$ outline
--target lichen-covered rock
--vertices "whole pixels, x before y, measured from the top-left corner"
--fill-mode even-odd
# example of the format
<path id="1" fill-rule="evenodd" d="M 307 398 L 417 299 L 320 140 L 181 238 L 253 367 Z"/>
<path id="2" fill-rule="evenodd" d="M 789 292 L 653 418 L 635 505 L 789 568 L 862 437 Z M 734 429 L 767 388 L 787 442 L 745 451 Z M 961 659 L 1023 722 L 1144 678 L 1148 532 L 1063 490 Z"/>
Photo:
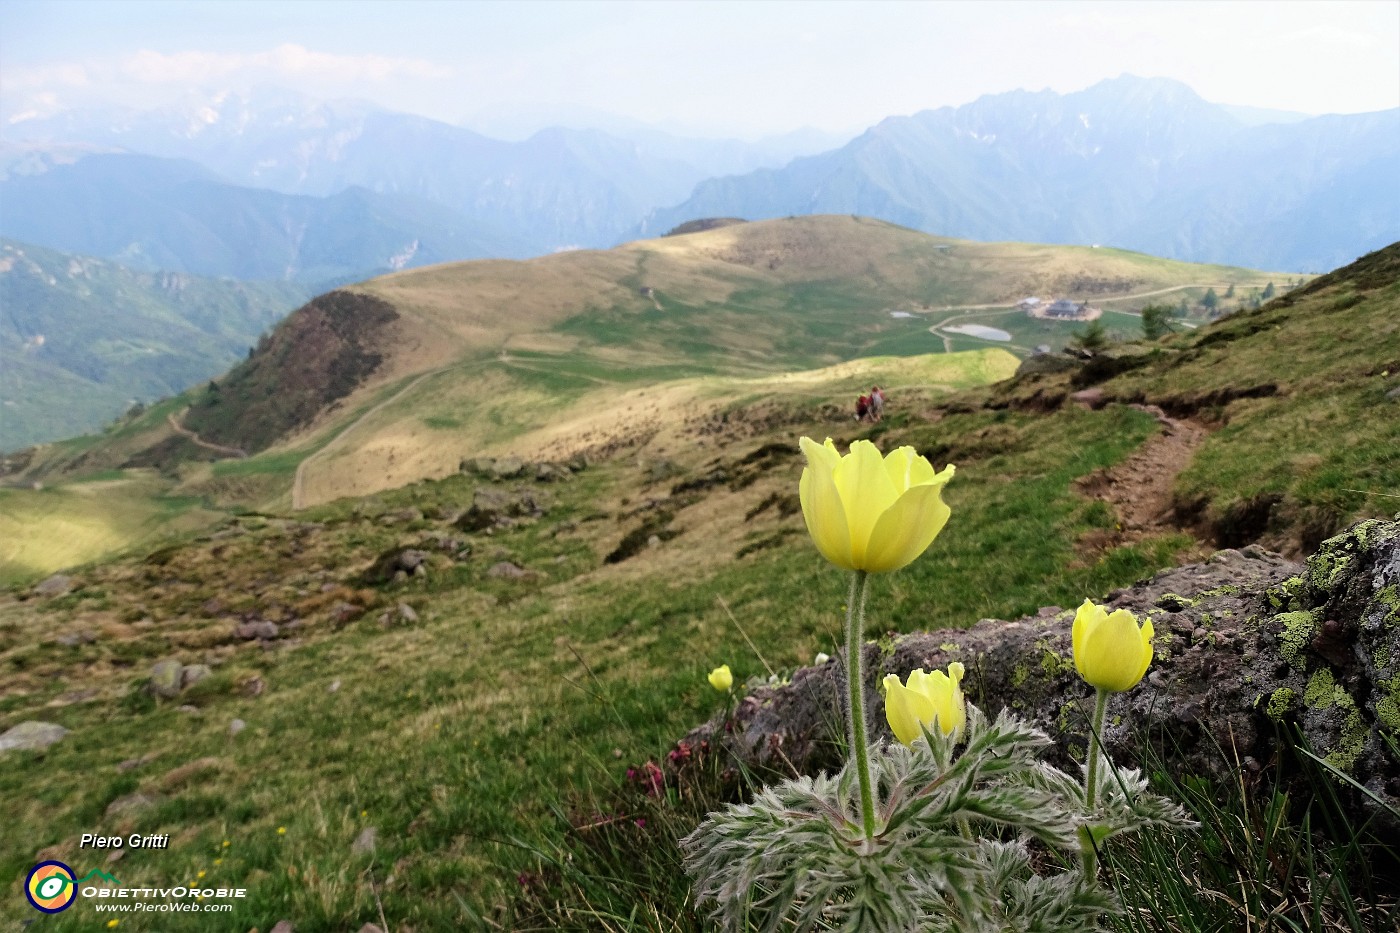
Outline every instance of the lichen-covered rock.
<path id="1" fill-rule="evenodd" d="M 12 750 L 42 750 L 62 739 L 69 732 L 63 726 L 53 723 L 32 720 L 19 723 L 0 735 L 0 753 Z"/>
<path id="2" fill-rule="evenodd" d="M 172 699 L 180 694 L 182 684 L 183 665 L 177 660 L 168 659 L 157 662 L 152 668 L 148 688 L 150 692 L 162 698 Z"/>
<path id="3" fill-rule="evenodd" d="M 1279 738 L 1298 728 L 1313 752 L 1391 807 L 1400 807 L 1400 764 L 1381 733 L 1400 731 L 1400 522 L 1367 521 L 1324 543 L 1304 568 L 1256 546 L 1219 552 L 1203 563 L 1176 568 L 1106 596 L 1104 603 L 1153 619 L 1155 656 L 1148 674 L 1136 688 L 1112 698 L 1105 734 L 1107 748 L 1119 761 L 1130 762 L 1147 734 L 1164 755 L 1187 771 L 1236 781 L 1235 762 L 1256 773 L 1280 759 Z M 984 620 L 969 629 L 906 635 L 886 644 L 866 644 L 867 710 L 877 735 L 889 736 L 876 686 L 885 674 L 939 668 L 960 660 L 968 671 L 963 685 L 970 699 L 992 713 L 1006 706 L 1037 722 L 1055 738 L 1059 765 L 1083 758 L 1092 693 L 1075 672 L 1070 637 L 1073 608 L 1050 607 L 1016 621 Z M 756 688 L 738 704 L 731 725 L 709 722 L 685 737 L 687 745 L 722 745 L 750 766 L 811 771 L 835 766 L 843 743 L 844 666 L 836 661 L 796 671 L 789 685 Z M 1339 783 L 1340 795 L 1358 808 L 1391 820 L 1383 808 Z"/>

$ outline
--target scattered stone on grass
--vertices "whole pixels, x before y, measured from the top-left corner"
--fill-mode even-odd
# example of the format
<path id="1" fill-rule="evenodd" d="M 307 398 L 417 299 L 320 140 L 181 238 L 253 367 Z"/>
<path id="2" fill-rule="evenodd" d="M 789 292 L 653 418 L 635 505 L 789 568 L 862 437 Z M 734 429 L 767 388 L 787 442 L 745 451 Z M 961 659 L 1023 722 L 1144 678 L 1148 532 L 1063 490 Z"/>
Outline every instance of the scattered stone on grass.
<path id="1" fill-rule="evenodd" d="M 61 740 L 69 731 L 64 727 L 55 723 L 31 720 L 20 723 L 0 735 L 0 753 L 12 750 L 41 750 Z"/>

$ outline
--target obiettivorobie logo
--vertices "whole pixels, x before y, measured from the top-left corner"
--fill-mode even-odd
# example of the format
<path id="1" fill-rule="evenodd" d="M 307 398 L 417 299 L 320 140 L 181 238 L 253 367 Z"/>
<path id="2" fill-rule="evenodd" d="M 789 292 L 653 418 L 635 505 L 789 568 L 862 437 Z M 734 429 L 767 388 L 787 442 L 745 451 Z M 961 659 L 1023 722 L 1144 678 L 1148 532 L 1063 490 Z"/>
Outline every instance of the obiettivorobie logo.
<path id="1" fill-rule="evenodd" d="M 36 864 L 30 871 L 25 882 L 25 896 L 35 909 L 48 914 L 58 913 L 69 908 L 79 896 L 96 902 L 95 910 L 155 912 L 215 912 L 233 910 L 230 900 L 248 897 L 247 888 L 219 887 L 200 888 L 196 885 L 163 887 L 151 886 L 128 888 L 108 872 L 95 869 L 78 879 L 69 866 L 60 861 L 50 860 Z"/>
<path id="2" fill-rule="evenodd" d="M 113 876 L 103 871 L 94 869 L 80 879 L 75 878 L 75 874 L 71 868 L 60 861 L 50 860 L 38 864 L 32 868 L 26 879 L 25 888 L 26 897 L 34 908 L 45 913 L 59 913 L 73 904 L 78 892 L 78 886 L 95 878 L 101 882 L 120 886 L 120 882 Z"/>

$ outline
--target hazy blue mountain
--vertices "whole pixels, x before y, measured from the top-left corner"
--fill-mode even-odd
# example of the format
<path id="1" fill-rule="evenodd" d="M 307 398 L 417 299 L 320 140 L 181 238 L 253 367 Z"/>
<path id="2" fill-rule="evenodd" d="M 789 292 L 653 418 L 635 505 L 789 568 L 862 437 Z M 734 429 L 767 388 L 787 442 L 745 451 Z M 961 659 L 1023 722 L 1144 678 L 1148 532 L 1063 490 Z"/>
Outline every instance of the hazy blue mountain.
<path id="1" fill-rule="evenodd" d="M 30 174 L 11 174 L 0 182 L 0 234 L 61 250 L 106 258 L 144 271 L 163 270 L 250 280 L 285 280 L 312 284 L 365 278 L 380 272 L 449 260 L 529 253 L 520 241 L 432 203 L 406 196 L 389 197 L 353 187 L 329 197 L 296 196 L 228 184 L 196 162 L 130 154 L 96 154 Z"/>
<path id="2" fill-rule="evenodd" d="M 514 143 L 490 138 L 470 130 L 421 117 L 389 112 L 360 101 L 318 102 L 287 91 L 264 89 L 248 95 L 196 94 L 185 105 L 153 111 L 86 111 L 22 121 L 7 128 L 8 138 L 32 144 L 80 143 L 196 162 L 232 183 L 292 194 L 332 196 L 352 187 L 431 202 L 472 218 L 485 228 L 511 232 L 516 242 L 502 244 L 498 254 L 541 253 L 568 246 L 607 246 L 658 205 L 680 201 L 705 177 L 783 163 L 796 151 L 818 151 L 828 139 L 810 130 L 758 142 L 682 139 L 636 124 L 625 137 L 594 129 L 546 128 Z"/>
<path id="3" fill-rule="evenodd" d="M 128 409 L 136 401 L 147 402 L 179 392 L 223 372 L 244 356 L 260 334 L 310 297 L 307 289 L 293 283 L 215 280 L 168 272 L 137 272 L 109 262 L 0 239 L 0 451 L 93 431 Z"/>
<path id="4" fill-rule="evenodd" d="M 1400 238 L 1400 110 L 1250 126 L 1175 81 L 1124 76 L 1069 95 L 1019 91 L 982 98 L 968 105 L 887 119 L 838 150 L 794 161 L 784 168 L 704 181 L 684 203 L 654 212 L 632 235 L 656 235 L 696 216 L 737 216 L 755 219 L 814 213 L 847 213 L 873 216 L 929 232 L 977 239 L 1109 244 L 1179 259 L 1291 270 L 1328 269 Z"/>

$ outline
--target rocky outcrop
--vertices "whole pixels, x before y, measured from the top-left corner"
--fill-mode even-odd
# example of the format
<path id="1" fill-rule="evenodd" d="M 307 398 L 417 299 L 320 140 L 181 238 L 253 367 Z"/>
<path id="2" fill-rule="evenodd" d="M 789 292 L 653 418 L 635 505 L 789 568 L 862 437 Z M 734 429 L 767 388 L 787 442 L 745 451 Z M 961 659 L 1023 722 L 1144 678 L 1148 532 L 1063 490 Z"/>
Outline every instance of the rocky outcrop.
<path id="1" fill-rule="evenodd" d="M 1325 542 L 1304 567 L 1255 546 L 1219 552 L 1203 563 L 1173 569 L 1102 598 L 1110 608 L 1125 608 L 1154 621 L 1156 654 L 1147 677 L 1131 691 L 1112 698 L 1104 740 L 1117 761 L 1132 762 L 1146 735 L 1165 758 L 1187 772 L 1237 781 L 1240 769 L 1263 779 L 1281 763 L 1286 778 L 1298 734 L 1314 754 L 1348 779 L 1337 779 L 1342 798 L 1385 821 L 1400 807 L 1400 761 L 1385 738 L 1400 733 L 1400 523 L 1371 520 Z M 1053 736 L 1062 767 L 1084 756 L 1091 692 L 1075 672 L 1070 641 L 1073 608 L 1049 607 L 1015 621 L 983 620 L 967 630 L 912 634 L 865 647 L 871 724 L 887 738 L 882 701 L 873 688 L 889 672 L 904 677 L 915 668 L 941 668 L 956 660 L 966 665 L 968 698 L 990 713 L 1008 707 L 1037 722 Z M 841 744 L 844 667 L 834 659 L 819 667 L 798 670 L 788 685 L 757 687 L 738 704 L 731 723 L 709 722 L 686 736 L 686 747 L 721 746 L 750 766 L 813 771 L 836 765 Z M 1368 792 L 1354 792 L 1350 780 Z"/>

